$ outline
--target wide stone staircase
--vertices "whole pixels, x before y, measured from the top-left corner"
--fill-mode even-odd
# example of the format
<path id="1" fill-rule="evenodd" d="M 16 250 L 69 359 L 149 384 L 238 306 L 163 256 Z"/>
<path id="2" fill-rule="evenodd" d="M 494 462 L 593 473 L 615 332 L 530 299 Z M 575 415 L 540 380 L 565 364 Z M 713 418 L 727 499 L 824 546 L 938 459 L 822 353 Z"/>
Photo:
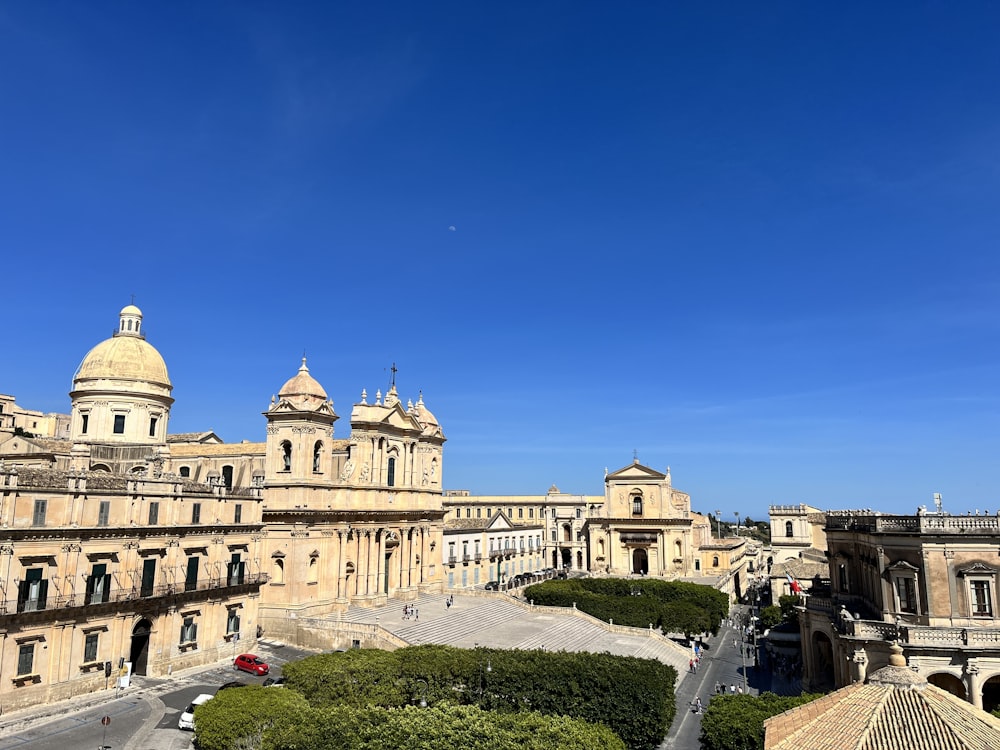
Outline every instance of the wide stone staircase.
<path id="1" fill-rule="evenodd" d="M 338 618 L 342 621 L 375 624 L 413 645 L 431 643 L 467 648 L 478 646 L 528 650 L 608 652 L 613 654 L 655 659 L 676 667 L 679 679 L 686 673 L 691 652 L 675 642 L 637 628 L 629 628 L 624 632 L 616 632 L 590 618 L 571 611 L 563 612 L 551 607 L 533 608 L 505 594 L 485 595 L 465 595 L 456 591 L 453 606 L 447 607 L 447 594 L 424 594 L 410 604 L 417 615 L 404 620 L 404 604 L 395 601 L 385 606 L 373 608 L 352 607 Z"/>

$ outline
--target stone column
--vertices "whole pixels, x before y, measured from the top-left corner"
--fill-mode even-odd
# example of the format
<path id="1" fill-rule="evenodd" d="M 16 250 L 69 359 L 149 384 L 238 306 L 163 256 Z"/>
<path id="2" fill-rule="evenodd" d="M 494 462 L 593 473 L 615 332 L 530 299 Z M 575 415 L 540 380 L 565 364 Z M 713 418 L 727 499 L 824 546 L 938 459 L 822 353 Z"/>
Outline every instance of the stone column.
<path id="1" fill-rule="evenodd" d="M 852 681 L 864 683 L 866 679 L 867 666 L 868 662 L 867 654 L 865 648 L 859 648 L 854 650 L 852 661 L 854 668 L 851 676 Z"/>
<path id="2" fill-rule="evenodd" d="M 975 659 L 969 659 L 964 667 L 965 676 L 964 680 L 967 692 L 967 699 L 977 708 L 982 709 L 982 688 L 979 668 Z"/>
<path id="3" fill-rule="evenodd" d="M 378 549 L 378 544 L 376 536 L 378 532 L 374 529 L 368 531 L 366 535 L 367 551 L 366 589 L 365 594 L 370 596 L 377 592 L 377 575 L 379 566 L 376 557 Z"/>
<path id="4" fill-rule="evenodd" d="M 426 580 L 426 572 L 428 548 L 427 528 L 422 525 L 419 529 L 420 539 L 419 543 L 420 547 L 420 562 L 419 566 L 418 583 L 423 584 Z"/>
<path id="5" fill-rule="evenodd" d="M 335 599 L 341 599 L 344 591 L 344 566 L 343 555 L 344 533 L 341 529 L 335 530 L 335 548 L 333 552 L 334 568 L 336 578 L 335 595 Z"/>
<path id="6" fill-rule="evenodd" d="M 364 574 L 364 567 L 362 559 L 362 548 L 361 533 L 359 529 L 355 529 L 351 532 L 354 537 L 354 563 L 355 569 L 353 586 L 350 587 L 350 594 L 355 597 L 361 596 L 362 591 L 362 586 L 361 581 Z"/>

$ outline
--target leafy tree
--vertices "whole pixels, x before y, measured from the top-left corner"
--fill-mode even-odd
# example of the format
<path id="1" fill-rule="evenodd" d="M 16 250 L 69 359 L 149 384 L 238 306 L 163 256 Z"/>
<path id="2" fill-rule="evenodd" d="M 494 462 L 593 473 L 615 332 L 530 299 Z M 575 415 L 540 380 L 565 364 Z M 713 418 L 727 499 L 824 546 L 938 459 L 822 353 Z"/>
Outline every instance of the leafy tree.
<path id="1" fill-rule="evenodd" d="M 782 621 L 783 617 L 782 609 L 778 606 L 771 605 L 764 607 L 760 610 L 760 625 L 761 629 L 765 630 L 775 626 Z"/>
<path id="2" fill-rule="evenodd" d="M 759 696 L 743 695 L 713 697 L 702 718 L 700 740 L 701 750 L 762 750 L 764 746 L 764 720 L 820 697 L 820 694 L 806 694 L 791 697 L 779 696 L 772 693 L 764 693 Z"/>
<path id="3" fill-rule="evenodd" d="M 798 611 L 796 607 L 801 606 L 801 598 L 797 595 L 783 595 L 779 597 L 779 605 L 783 620 L 790 622 L 798 622 Z"/>
<path id="4" fill-rule="evenodd" d="M 283 667 L 287 688 L 300 691 L 314 708 L 344 706 L 361 709 L 371 706 L 387 708 L 415 705 L 423 698 L 434 707 L 473 703 L 481 708 L 505 714 L 532 711 L 547 715 L 563 715 L 611 727 L 627 746 L 639 750 L 655 748 L 664 738 L 675 713 L 673 688 L 677 671 L 657 661 L 605 654 L 485 649 L 468 650 L 427 644 L 388 652 L 365 650 L 311 656 Z"/>

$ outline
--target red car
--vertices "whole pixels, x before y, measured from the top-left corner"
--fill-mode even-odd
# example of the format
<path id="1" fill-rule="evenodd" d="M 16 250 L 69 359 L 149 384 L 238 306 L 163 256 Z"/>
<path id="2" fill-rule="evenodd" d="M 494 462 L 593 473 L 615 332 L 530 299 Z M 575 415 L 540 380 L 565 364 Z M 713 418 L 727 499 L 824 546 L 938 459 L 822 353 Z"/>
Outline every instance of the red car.
<path id="1" fill-rule="evenodd" d="M 234 668 L 239 671 L 245 671 L 260 676 L 269 674 L 269 665 L 257 656 L 252 654 L 242 654 L 237 656 L 234 662 Z"/>

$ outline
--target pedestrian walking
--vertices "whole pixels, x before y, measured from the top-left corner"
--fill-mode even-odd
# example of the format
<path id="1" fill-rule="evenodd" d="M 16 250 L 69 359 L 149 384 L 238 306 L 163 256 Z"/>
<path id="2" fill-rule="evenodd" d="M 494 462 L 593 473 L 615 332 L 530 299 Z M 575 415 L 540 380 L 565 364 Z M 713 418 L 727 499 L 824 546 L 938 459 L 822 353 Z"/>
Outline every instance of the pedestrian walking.
<path id="1" fill-rule="evenodd" d="M 733 682 L 730 686 L 730 694 L 735 695 L 736 693 L 736 686 Z"/>
<path id="2" fill-rule="evenodd" d="M 694 704 L 695 714 L 701 714 L 703 710 L 703 706 L 700 697 L 696 697 Z"/>

